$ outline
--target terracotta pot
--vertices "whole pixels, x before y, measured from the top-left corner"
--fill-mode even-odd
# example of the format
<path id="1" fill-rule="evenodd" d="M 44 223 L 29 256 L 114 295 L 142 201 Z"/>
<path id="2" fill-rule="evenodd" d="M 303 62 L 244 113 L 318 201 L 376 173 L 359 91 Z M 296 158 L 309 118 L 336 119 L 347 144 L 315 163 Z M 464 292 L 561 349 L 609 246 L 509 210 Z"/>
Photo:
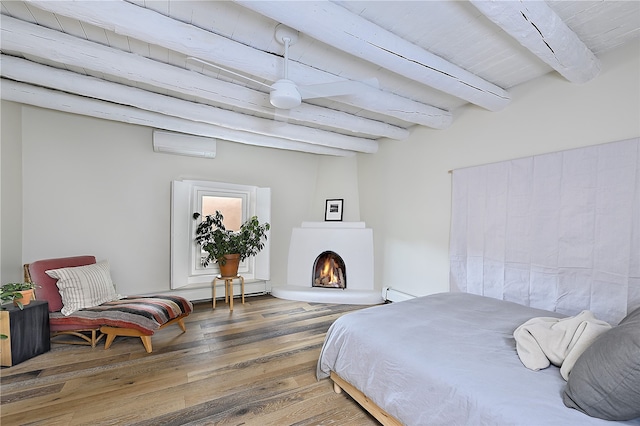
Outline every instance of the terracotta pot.
<path id="1" fill-rule="evenodd" d="M 31 301 L 33 297 L 34 293 L 34 292 L 33 288 L 29 290 L 19 291 L 20 294 L 21 292 L 22 297 L 14 299 L 13 304 L 18 307 L 18 302 L 22 304 L 23 306 L 28 305 Z"/>
<path id="2" fill-rule="evenodd" d="M 222 277 L 233 277 L 237 276 L 240 259 L 240 254 L 229 254 L 224 256 L 227 262 L 223 265 L 220 261 L 218 264 L 220 269 L 220 273 Z"/>

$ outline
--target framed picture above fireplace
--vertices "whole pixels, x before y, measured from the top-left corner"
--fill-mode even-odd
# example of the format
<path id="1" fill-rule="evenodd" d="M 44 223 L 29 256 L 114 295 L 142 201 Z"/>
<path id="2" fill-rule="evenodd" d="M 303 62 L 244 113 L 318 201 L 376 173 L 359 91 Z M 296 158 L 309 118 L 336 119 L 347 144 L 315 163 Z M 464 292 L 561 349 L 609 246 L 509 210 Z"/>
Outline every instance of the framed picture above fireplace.
<path id="1" fill-rule="evenodd" d="M 342 221 L 343 215 L 343 205 L 344 199 L 327 199 L 325 207 L 325 221 Z"/>

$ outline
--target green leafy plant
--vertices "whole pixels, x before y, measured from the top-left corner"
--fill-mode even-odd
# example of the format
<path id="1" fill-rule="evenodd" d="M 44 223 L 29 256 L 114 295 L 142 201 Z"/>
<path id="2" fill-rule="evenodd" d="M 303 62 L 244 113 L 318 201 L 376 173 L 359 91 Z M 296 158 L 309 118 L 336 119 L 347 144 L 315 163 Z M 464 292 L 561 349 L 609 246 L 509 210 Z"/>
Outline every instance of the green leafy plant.
<path id="1" fill-rule="evenodd" d="M 22 291 L 32 290 L 38 287 L 32 283 L 24 283 L 12 283 L 4 284 L 0 289 L 0 299 L 2 304 L 4 304 L 15 301 L 16 305 L 21 309 L 25 308 L 23 305 L 18 299 L 22 299 Z"/>
<path id="2" fill-rule="evenodd" d="M 257 254 L 264 248 L 264 242 L 267 238 L 267 232 L 270 228 L 270 224 L 266 223 L 260 224 L 256 215 L 252 217 L 242 224 L 239 231 L 227 230 L 223 223 L 224 218 L 220 211 L 216 211 L 215 215 L 210 215 L 204 216 L 203 220 L 197 225 L 195 241 L 208 253 L 208 256 L 202 259 L 202 265 L 206 267 L 211 262 L 216 262 L 222 265 L 227 264 L 224 255 L 231 254 L 240 254 L 240 261 Z M 201 217 L 201 213 L 194 213 L 192 217 L 196 220 Z"/>

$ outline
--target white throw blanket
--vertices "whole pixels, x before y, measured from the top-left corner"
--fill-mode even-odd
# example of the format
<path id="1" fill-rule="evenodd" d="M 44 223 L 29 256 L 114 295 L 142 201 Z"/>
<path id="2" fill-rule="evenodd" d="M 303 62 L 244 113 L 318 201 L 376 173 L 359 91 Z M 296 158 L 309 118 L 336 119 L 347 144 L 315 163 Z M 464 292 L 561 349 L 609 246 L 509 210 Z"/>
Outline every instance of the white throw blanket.
<path id="1" fill-rule="evenodd" d="M 591 311 L 583 311 L 576 316 L 564 318 L 540 317 L 530 319 L 515 330 L 513 335 L 516 341 L 517 353 L 525 367 L 534 370 L 544 369 L 551 363 L 559 367 L 562 377 L 567 380 L 571 370 L 576 361 L 583 352 L 595 339 L 599 335 L 611 328 L 609 324 L 595 318 Z"/>

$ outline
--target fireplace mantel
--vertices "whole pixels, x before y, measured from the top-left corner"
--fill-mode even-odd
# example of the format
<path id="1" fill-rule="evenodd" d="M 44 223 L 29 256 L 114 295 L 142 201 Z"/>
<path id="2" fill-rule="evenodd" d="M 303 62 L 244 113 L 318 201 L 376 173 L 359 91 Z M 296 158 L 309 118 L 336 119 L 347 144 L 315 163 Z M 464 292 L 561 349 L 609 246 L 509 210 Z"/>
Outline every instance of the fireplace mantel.
<path id="1" fill-rule="evenodd" d="M 381 292 L 374 289 L 373 244 L 373 230 L 366 227 L 364 222 L 302 222 L 301 227 L 292 229 L 288 261 L 287 284 L 282 286 L 272 286 L 272 295 L 285 299 L 315 302 L 355 304 L 375 304 L 383 302 Z M 312 287 L 314 261 L 324 251 L 332 251 L 341 256 L 345 263 L 347 273 L 347 289 Z"/>
<path id="2" fill-rule="evenodd" d="M 365 222 L 350 222 L 334 221 L 336 222 L 328 221 L 323 222 L 302 222 L 301 228 L 305 228 L 340 229 L 365 229 Z"/>

